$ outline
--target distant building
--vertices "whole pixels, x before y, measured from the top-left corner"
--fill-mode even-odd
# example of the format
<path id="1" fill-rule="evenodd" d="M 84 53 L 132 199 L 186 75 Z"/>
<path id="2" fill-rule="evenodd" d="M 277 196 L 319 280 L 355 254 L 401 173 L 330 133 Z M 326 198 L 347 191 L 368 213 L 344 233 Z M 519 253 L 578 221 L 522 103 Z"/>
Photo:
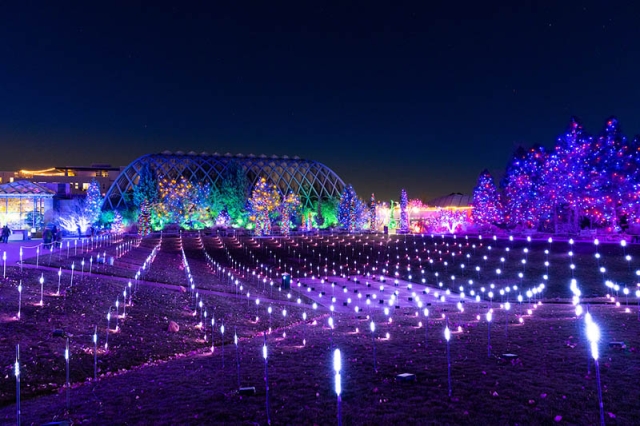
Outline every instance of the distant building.
<path id="1" fill-rule="evenodd" d="M 68 199 L 80 196 L 84 196 L 92 179 L 96 178 L 100 185 L 101 192 L 105 194 L 121 172 L 121 167 L 113 167 L 109 164 L 93 164 L 89 166 L 62 166 L 39 170 L 34 170 L 4 171 L 0 172 L 0 184 L 9 183 L 20 180 L 33 182 L 45 187 L 54 192 L 57 199 Z"/>
<path id="2" fill-rule="evenodd" d="M 8 183 L 0 184 L 0 221 L 2 225 L 6 224 L 14 231 L 22 230 L 27 232 L 37 228 L 41 228 L 46 216 L 50 216 L 53 208 L 53 202 L 54 192 L 47 188 L 38 184 L 24 180 L 18 180 Z"/>

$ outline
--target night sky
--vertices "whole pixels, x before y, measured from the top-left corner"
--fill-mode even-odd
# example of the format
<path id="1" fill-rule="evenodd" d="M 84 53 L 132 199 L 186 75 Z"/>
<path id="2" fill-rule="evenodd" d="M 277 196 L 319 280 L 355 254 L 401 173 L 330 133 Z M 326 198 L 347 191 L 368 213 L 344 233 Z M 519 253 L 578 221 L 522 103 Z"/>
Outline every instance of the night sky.
<path id="1" fill-rule="evenodd" d="M 640 7 L 633 2 L 510 1 L 506 2 L 347 2 L 297 1 L 292 3 L 232 0 L 197 6 L 184 2 L 154 2 L 132 8 L 130 1 L 103 8 L 108 2 L 5 2 L 0 8 L 0 170 L 98 163 L 127 165 L 140 155 L 168 150 L 297 156 L 322 162 L 336 172 L 366 200 L 373 191 L 378 199 L 398 198 L 401 188 L 424 201 L 453 192 L 470 193 L 482 168 L 500 175 L 517 144 L 551 146 L 574 114 L 582 118 L 589 133 L 599 133 L 607 117 L 616 114 L 627 137 L 640 132 Z"/>

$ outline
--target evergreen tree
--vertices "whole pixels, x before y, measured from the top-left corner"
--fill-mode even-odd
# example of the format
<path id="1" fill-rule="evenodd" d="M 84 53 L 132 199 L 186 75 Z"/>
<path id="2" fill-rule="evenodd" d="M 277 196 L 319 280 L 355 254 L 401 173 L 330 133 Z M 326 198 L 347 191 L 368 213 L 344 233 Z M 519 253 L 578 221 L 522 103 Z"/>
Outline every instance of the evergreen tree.
<path id="1" fill-rule="evenodd" d="M 408 204 L 408 198 L 405 189 L 402 189 L 400 199 L 400 225 L 399 230 L 404 233 L 409 232 L 409 224 L 407 208 Z"/>
<path id="2" fill-rule="evenodd" d="M 227 166 L 223 174 L 223 178 L 220 190 L 221 201 L 223 206 L 230 218 L 232 223 L 239 226 L 245 225 L 247 217 L 247 203 L 249 183 L 245 174 L 241 166 L 236 161 L 231 161 Z"/>
<path id="3" fill-rule="evenodd" d="M 338 208 L 338 221 L 341 227 L 351 232 L 361 229 L 364 224 L 365 214 L 364 216 L 365 208 L 364 203 L 360 200 L 358 198 L 355 191 L 351 185 L 347 185 L 343 191 Z"/>
<path id="4" fill-rule="evenodd" d="M 594 223 L 601 225 L 616 223 L 617 211 L 622 200 L 622 193 L 631 190 L 632 186 L 626 179 L 624 167 L 625 163 L 624 159 L 628 154 L 629 147 L 624 136 L 621 131 L 618 121 L 615 117 L 610 117 L 607 121 L 604 129 L 600 136 L 593 140 L 588 158 L 588 173 L 585 188 L 585 196 L 583 200 L 583 205 L 587 215 Z"/>
<path id="5" fill-rule="evenodd" d="M 520 147 L 516 150 L 501 183 L 503 189 L 502 198 L 506 223 L 511 226 L 523 226 L 530 229 L 537 228 L 540 219 L 538 209 L 539 205 L 538 198 L 540 192 L 542 168 L 546 157 L 543 147 L 538 145 L 526 150 Z"/>
<path id="6" fill-rule="evenodd" d="M 300 199 L 295 193 L 289 192 L 282 201 L 281 206 L 281 226 L 282 232 L 285 236 L 289 235 L 292 223 L 291 217 L 300 206 Z"/>
<path id="7" fill-rule="evenodd" d="M 138 218 L 138 234 L 144 237 L 151 233 L 151 215 L 149 209 L 149 202 L 145 199 L 143 199 L 140 206 L 140 210 Z"/>
<path id="8" fill-rule="evenodd" d="M 472 204 L 473 208 L 472 215 L 472 219 L 475 224 L 482 227 L 502 223 L 502 209 L 500 203 L 500 196 L 492 176 L 486 168 L 479 175 L 476 186 L 473 191 L 473 199 Z"/>
<path id="9" fill-rule="evenodd" d="M 557 230 L 557 216 L 562 211 L 569 211 L 567 220 L 572 231 L 577 230 L 578 225 L 580 202 L 585 185 L 587 157 L 590 149 L 590 138 L 584 131 L 579 119 L 572 116 L 567 132 L 558 138 L 554 150 L 548 155 L 543 168 L 539 201 L 539 209 L 542 220 L 553 220 L 554 230 Z"/>
<path id="10" fill-rule="evenodd" d="M 133 192 L 133 204 L 139 208 L 145 199 L 150 205 L 158 202 L 159 195 L 158 190 L 157 178 L 146 163 L 139 172 L 139 179 L 136 185 L 134 185 Z"/>
<path id="11" fill-rule="evenodd" d="M 102 196 L 100 189 L 100 185 L 97 179 L 93 178 L 90 183 L 88 187 L 85 199 L 83 213 L 84 216 L 90 225 L 97 223 L 100 217 L 102 206 L 104 199 Z"/>
<path id="12" fill-rule="evenodd" d="M 249 200 L 249 205 L 251 214 L 250 218 L 255 224 L 255 231 L 257 235 L 271 235 L 271 214 L 279 209 L 281 203 L 279 194 L 277 188 L 273 185 L 268 185 L 266 178 L 261 177 L 255 185 Z"/>
<path id="13" fill-rule="evenodd" d="M 375 196 L 372 192 L 369 204 L 369 227 L 372 231 L 377 229 L 377 222 L 376 205 Z"/>
<path id="14" fill-rule="evenodd" d="M 317 223 L 318 228 L 322 228 L 324 224 L 325 220 L 322 211 L 322 202 L 320 198 L 319 197 L 317 204 L 316 225 Z"/>

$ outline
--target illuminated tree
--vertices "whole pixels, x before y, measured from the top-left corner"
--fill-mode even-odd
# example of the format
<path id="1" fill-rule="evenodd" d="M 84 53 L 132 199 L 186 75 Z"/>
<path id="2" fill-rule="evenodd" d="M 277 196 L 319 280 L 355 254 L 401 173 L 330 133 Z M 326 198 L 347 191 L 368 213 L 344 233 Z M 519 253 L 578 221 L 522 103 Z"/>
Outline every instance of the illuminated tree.
<path id="1" fill-rule="evenodd" d="M 317 206 L 316 223 L 318 227 L 318 228 L 322 228 L 325 222 L 324 217 L 322 211 L 322 203 L 321 199 L 318 199 Z"/>
<path id="2" fill-rule="evenodd" d="M 300 206 L 300 199 L 295 193 L 289 192 L 282 201 L 281 206 L 281 227 L 282 233 L 286 236 L 288 236 L 290 232 L 290 228 L 292 227 L 291 217 Z"/>
<path id="3" fill-rule="evenodd" d="M 151 232 L 151 215 L 149 209 L 149 202 L 144 198 L 140 206 L 140 210 L 138 218 L 138 234 L 142 236 L 148 236 Z"/>
<path id="4" fill-rule="evenodd" d="M 351 232 L 362 229 L 365 219 L 365 205 L 357 196 L 354 189 L 351 185 L 347 185 L 343 191 L 338 208 L 338 220 L 341 227 Z"/>
<path id="5" fill-rule="evenodd" d="M 93 178 L 90 183 L 87 190 L 84 205 L 83 214 L 90 225 L 97 223 L 100 217 L 102 206 L 104 200 L 100 190 L 100 185 L 97 179 Z"/>
<path id="6" fill-rule="evenodd" d="M 486 168 L 479 175 L 476 186 L 473 191 L 473 199 L 472 204 L 473 208 L 472 215 L 472 219 L 475 224 L 479 226 L 487 226 L 502 223 L 502 210 L 500 202 L 500 195 L 495 184 L 493 177 Z"/>
<path id="7" fill-rule="evenodd" d="M 543 146 L 535 146 L 527 150 L 519 146 L 514 154 L 501 183 L 503 189 L 501 201 L 504 207 L 505 222 L 511 227 L 522 226 L 529 229 L 536 228 L 540 219 L 538 198 L 540 191 L 542 169 L 546 156 Z"/>
<path id="8" fill-rule="evenodd" d="M 372 193 L 371 196 L 369 204 L 369 227 L 372 231 L 377 229 L 377 227 L 376 202 L 374 193 Z"/>
<path id="9" fill-rule="evenodd" d="M 115 210 L 113 220 L 111 224 L 111 231 L 117 233 L 122 233 L 124 230 L 123 217 L 121 213 L 117 210 Z"/>
<path id="10" fill-rule="evenodd" d="M 407 210 L 408 202 L 408 198 L 405 189 L 402 189 L 400 199 L 400 223 L 399 230 L 404 233 L 409 232 L 409 222 Z"/>
<path id="11" fill-rule="evenodd" d="M 447 232 L 452 234 L 457 232 L 461 226 L 467 222 L 467 217 L 465 212 L 460 210 L 454 209 L 445 208 L 437 210 L 435 217 L 436 226 L 438 230 L 444 230 Z"/>
<path id="12" fill-rule="evenodd" d="M 255 224 L 255 231 L 257 235 L 271 235 L 271 215 L 279 210 L 281 202 L 279 193 L 275 185 L 267 185 L 266 178 L 262 177 L 255 185 L 249 200 L 250 218 Z"/>
<path id="13" fill-rule="evenodd" d="M 566 133 L 558 138 L 554 149 L 546 158 L 542 173 L 539 203 L 539 209 L 542 220 L 553 222 L 554 231 L 557 232 L 559 215 L 564 212 L 568 216 L 563 220 L 568 223 L 571 231 L 577 231 L 581 201 L 583 199 L 586 176 L 587 156 L 590 150 L 591 139 L 584 131 L 579 119 L 572 116 Z"/>
<path id="14" fill-rule="evenodd" d="M 225 171 L 220 189 L 221 204 L 223 209 L 228 214 L 233 225 L 240 226 L 246 225 L 247 218 L 248 214 L 247 209 L 247 203 L 249 183 L 245 173 L 237 162 L 231 161 Z"/>

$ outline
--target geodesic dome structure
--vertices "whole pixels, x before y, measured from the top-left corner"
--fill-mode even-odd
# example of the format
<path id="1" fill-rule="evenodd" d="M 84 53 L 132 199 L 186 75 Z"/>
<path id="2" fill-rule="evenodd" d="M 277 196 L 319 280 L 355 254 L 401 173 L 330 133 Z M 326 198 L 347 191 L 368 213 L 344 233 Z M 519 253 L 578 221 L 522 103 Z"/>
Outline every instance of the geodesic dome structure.
<path id="1" fill-rule="evenodd" d="M 130 195 L 140 179 L 140 173 L 147 167 L 155 176 L 176 179 L 183 177 L 192 182 L 210 183 L 219 187 L 229 167 L 234 164 L 246 173 L 250 191 L 262 176 L 278 188 L 283 195 L 291 191 L 299 196 L 302 207 L 311 207 L 314 201 L 339 198 L 346 184 L 331 169 L 320 163 L 295 157 L 264 156 L 221 154 L 169 152 L 157 154 L 149 154 L 136 159 L 122 171 L 106 193 L 103 210 L 127 209 L 132 207 Z"/>

